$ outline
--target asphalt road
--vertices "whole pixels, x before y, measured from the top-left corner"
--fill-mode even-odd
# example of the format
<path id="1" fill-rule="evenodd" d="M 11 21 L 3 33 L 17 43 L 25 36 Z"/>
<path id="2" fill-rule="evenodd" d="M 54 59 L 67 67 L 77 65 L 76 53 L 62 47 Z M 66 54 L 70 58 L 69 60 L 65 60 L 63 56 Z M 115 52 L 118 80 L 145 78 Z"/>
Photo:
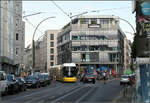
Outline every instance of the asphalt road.
<path id="1" fill-rule="evenodd" d="M 66 83 L 56 82 L 55 84 L 53 83 L 50 85 L 49 86 L 36 89 L 30 89 L 25 92 L 22 92 L 18 94 L 13 95 L 3 96 L 0 103 L 114 103 L 114 99 L 115 101 L 117 97 L 118 98 L 120 91 L 122 91 L 124 87 L 119 85 L 119 80 L 111 80 L 105 84 L 101 81 L 102 82 L 96 82 L 96 84 L 88 83 L 84 84 L 79 82 L 75 83 Z"/>

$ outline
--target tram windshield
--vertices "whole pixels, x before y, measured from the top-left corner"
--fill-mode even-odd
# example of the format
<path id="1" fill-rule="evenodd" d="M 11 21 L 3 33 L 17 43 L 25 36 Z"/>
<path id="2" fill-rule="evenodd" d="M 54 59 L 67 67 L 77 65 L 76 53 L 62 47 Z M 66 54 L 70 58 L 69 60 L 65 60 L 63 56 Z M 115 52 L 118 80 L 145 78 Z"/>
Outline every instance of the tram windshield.
<path id="1" fill-rule="evenodd" d="M 64 67 L 63 70 L 63 75 L 67 77 L 72 77 L 76 76 L 77 72 L 77 68 L 75 67 Z"/>

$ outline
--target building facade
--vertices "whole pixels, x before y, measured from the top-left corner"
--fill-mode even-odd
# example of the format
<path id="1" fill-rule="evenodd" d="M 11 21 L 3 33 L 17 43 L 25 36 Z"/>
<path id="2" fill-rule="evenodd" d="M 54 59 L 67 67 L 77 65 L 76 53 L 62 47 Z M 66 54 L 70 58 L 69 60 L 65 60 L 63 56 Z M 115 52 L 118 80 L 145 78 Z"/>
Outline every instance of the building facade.
<path id="1" fill-rule="evenodd" d="M 23 21 L 22 20 L 22 1 L 11 1 L 3 0 L 1 1 L 0 2 L 0 70 L 3 70 L 7 72 L 5 73 L 16 73 L 17 71 L 18 66 L 16 64 L 23 62 L 23 58 L 24 44 L 24 31 L 25 25 Z M 18 34 L 18 36 L 15 35 Z M 19 37 L 20 35 L 20 39 Z M 18 41 L 17 39 L 18 37 Z"/>
<path id="2" fill-rule="evenodd" d="M 15 65 L 18 65 L 20 67 L 21 65 L 19 64 L 23 64 L 23 59 L 25 44 L 25 23 L 26 22 L 22 21 L 22 1 L 15 1 L 15 8 L 16 6 L 15 10 L 16 14 L 15 19 L 16 23 L 15 21 L 15 28 L 16 26 L 14 35 L 16 48 L 15 49 Z"/>
<path id="3" fill-rule="evenodd" d="M 32 49 L 31 45 L 28 45 L 24 50 L 25 52 L 24 53 L 23 60 L 24 68 L 26 71 L 27 72 L 32 72 L 33 71 L 32 68 Z"/>
<path id="4" fill-rule="evenodd" d="M 71 23 L 69 23 L 65 26 L 63 28 L 59 34 L 58 35 L 58 49 L 58 64 L 68 63 L 73 62 L 81 66 L 87 66 L 89 65 L 99 67 L 103 66 L 115 69 L 118 73 L 122 73 L 123 72 L 124 60 L 124 39 L 125 35 L 121 30 L 119 26 L 119 17 L 115 16 L 107 15 L 102 16 L 98 15 L 90 15 L 92 16 L 84 15 L 86 16 L 81 16 L 75 19 L 73 19 Z"/>
<path id="5" fill-rule="evenodd" d="M 35 70 L 33 71 L 42 72 L 47 72 L 47 70 L 51 67 L 49 66 L 53 66 L 57 64 L 57 36 L 60 31 L 58 30 L 47 30 L 46 32 L 45 30 L 45 35 L 42 37 L 44 38 L 42 38 L 37 41 L 36 40 L 35 47 Z"/>
<path id="6" fill-rule="evenodd" d="M 130 69 L 131 61 L 131 41 L 129 40 L 125 37 L 124 40 L 124 69 Z"/>

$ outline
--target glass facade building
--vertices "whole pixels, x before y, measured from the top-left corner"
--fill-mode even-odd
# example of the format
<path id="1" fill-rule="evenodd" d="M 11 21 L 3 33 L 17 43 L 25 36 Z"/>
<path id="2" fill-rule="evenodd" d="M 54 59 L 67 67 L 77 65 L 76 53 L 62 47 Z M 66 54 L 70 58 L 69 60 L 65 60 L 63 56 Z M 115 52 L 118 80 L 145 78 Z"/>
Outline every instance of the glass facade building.
<path id="1" fill-rule="evenodd" d="M 58 38 L 58 64 L 66 63 L 71 62 L 75 62 L 76 64 L 80 64 L 80 66 L 94 65 L 98 67 L 101 66 L 107 66 L 107 67 L 116 69 L 116 71 L 121 72 L 123 72 L 124 52 L 124 39 L 125 35 L 124 34 L 121 30 L 119 26 L 119 21 L 118 17 L 114 16 L 89 16 L 85 15 L 87 16 L 81 16 L 75 19 L 70 23 L 65 26 L 59 34 L 57 40 Z"/>

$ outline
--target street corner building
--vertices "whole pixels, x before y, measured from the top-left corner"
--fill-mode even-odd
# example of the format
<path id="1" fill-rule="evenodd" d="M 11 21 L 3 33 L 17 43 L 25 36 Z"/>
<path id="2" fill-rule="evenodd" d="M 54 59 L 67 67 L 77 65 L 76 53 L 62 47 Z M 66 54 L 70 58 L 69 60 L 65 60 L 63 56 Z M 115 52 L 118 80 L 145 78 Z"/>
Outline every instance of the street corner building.
<path id="1" fill-rule="evenodd" d="M 74 19 L 69 23 L 63 27 L 61 31 L 58 35 L 57 42 L 58 64 L 68 63 L 73 62 L 80 66 L 81 67 L 89 66 L 89 65 L 98 67 L 103 66 L 108 67 L 114 69 L 119 73 L 123 73 L 124 69 L 124 57 L 125 57 L 127 53 L 124 53 L 124 42 L 126 37 L 119 25 L 119 18 L 118 16 L 108 15 L 83 15 L 76 18 Z"/>
<path id="2" fill-rule="evenodd" d="M 24 44 L 24 32 L 25 24 L 22 20 L 22 1 L 13 1 L 1 0 L 0 3 L 0 70 L 2 70 L 6 72 L 7 73 L 13 73 L 17 74 L 19 65 L 23 62 Z"/>

